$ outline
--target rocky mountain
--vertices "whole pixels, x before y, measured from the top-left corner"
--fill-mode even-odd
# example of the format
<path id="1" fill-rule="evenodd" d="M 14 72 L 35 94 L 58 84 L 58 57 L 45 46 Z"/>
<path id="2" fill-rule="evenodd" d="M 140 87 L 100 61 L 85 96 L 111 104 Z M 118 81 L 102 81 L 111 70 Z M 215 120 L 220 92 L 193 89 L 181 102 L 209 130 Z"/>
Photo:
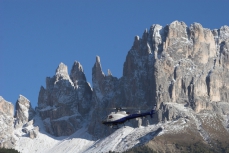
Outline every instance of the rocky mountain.
<path id="1" fill-rule="evenodd" d="M 35 114 L 35 112 L 31 105 L 29 100 L 25 97 L 21 95 L 19 95 L 19 97 L 16 103 L 15 121 L 15 126 L 16 128 L 21 127 L 22 127 L 31 120 L 32 120 Z"/>
<path id="2" fill-rule="evenodd" d="M 123 77 L 118 79 L 110 75 L 105 76 L 101 69 L 101 64 L 98 56 L 93 69 L 93 102 L 96 108 L 104 108 L 112 106 L 132 106 L 138 108 L 151 107 L 156 103 L 158 108 L 157 119 L 153 123 L 175 120 L 184 116 L 175 109 L 172 104 L 182 104 L 193 109 L 197 113 L 206 110 L 212 111 L 217 114 L 226 115 L 228 114 L 229 74 L 229 70 L 227 66 L 228 60 L 228 54 L 229 26 L 224 26 L 216 30 L 204 29 L 200 23 L 194 23 L 189 27 L 183 22 L 174 21 L 169 25 L 163 27 L 159 25 L 152 25 L 149 31 L 145 30 L 141 38 L 136 36 L 132 47 L 128 53 L 124 64 Z M 99 118 L 92 123 L 93 130 L 91 134 L 97 134 L 96 129 L 100 132 L 102 128 L 100 124 L 97 125 Z"/>
<path id="3" fill-rule="evenodd" d="M 16 103 L 16 108 L 14 111 L 14 107 L 12 103 L 8 102 L 2 97 L 0 95 L 0 125 L 1 123 L 0 130 L 0 147 L 9 148 L 14 148 L 17 140 L 18 140 L 18 137 L 25 136 L 32 138 L 32 139 L 36 137 L 39 131 L 39 127 L 37 127 L 33 126 L 33 119 L 36 113 L 32 107 L 29 100 L 25 97 L 23 95 L 19 95 L 19 97 Z"/>
<path id="4" fill-rule="evenodd" d="M 212 30 L 204 28 L 198 23 L 193 23 L 189 27 L 183 22 L 175 21 L 168 25 L 164 26 L 156 24 L 152 25 L 149 29 L 144 31 L 142 37 L 135 36 L 133 45 L 127 54 L 123 69 L 123 75 L 120 79 L 112 75 L 111 70 L 109 70 L 106 76 L 102 69 L 101 59 L 97 55 L 92 71 L 92 88 L 88 83 L 85 76 L 82 65 L 76 61 L 73 65 L 69 76 L 67 65 L 60 63 L 54 76 L 46 78 L 46 87 L 41 87 L 38 99 L 38 106 L 36 109 L 36 114 L 25 97 L 20 96 L 16 105 L 16 113 L 14 119 L 12 114 L 8 114 L 7 123 L 3 122 L 5 126 L 10 127 L 8 131 L 15 130 L 16 149 L 23 151 L 23 142 L 32 143 L 32 140 L 37 143 L 48 139 L 50 144 L 39 146 L 44 148 L 38 152 L 62 151 L 77 152 L 106 152 L 113 151 L 122 152 L 135 147 L 143 145 L 155 151 L 164 152 L 199 151 L 191 149 L 202 146 L 205 150 L 219 152 L 225 152 L 229 151 L 229 64 L 229 26 L 222 26 L 221 28 Z M 118 130 L 106 127 L 101 124 L 101 120 L 111 111 L 106 108 L 117 107 L 130 107 L 137 108 L 132 112 L 142 109 L 151 109 L 156 103 L 157 107 L 157 112 L 153 119 L 145 118 L 133 120 L 127 124 L 127 128 L 123 127 Z M 68 145 L 78 143 L 78 147 L 70 149 Z M 23 135 L 28 135 L 35 140 L 22 137 Z M 1 110 L 2 115 L 5 119 L 7 114 Z M 28 152 L 37 150 L 28 149 Z M 138 126 L 141 121 L 142 126 Z"/>
<path id="5" fill-rule="evenodd" d="M 81 64 L 75 61 L 72 67 L 70 77 L 68 74 L 68 70 L 65 64 L 61 63 L 56 70 L 56 74 L 52 78 L 48 77 L 46 79 L 46 89 L 41 86 L 38 99 L 38 108 L 40 115 L 44 122 L 47 131 L 52 134 L 56 136 L 71 135 L 76 131 L 83 126 L 82 123 L 84 119 L 88 117 L 91 102 L 92 92 L 90 85 L 86 82 L 86 78 Z"/>
<path id="6" fill-rule="evenodd" d="M 8 102 L 2 97 L 0 95 L 0 147 L 10 148 L 14 146 L 15 140 L 13 137 L 13 133 L 14 117 L 13 119 L 14 111 L 14 107 L 12 103 Z"/>

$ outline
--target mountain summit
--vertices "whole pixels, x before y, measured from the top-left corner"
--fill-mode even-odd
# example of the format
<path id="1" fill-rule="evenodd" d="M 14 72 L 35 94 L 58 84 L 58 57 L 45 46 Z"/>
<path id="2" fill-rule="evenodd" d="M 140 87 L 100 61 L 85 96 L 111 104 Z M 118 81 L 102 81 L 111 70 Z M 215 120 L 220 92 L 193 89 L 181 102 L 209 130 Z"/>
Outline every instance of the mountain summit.
<path id="1" fill-rule="evenodd" d="M 72 67 L 70 76 L 66 65 L 62 63 L 59 65 L 54 76 L 46 78 L 46 87 L 41 87 L 39 92 L 37 112 L 36 117 L 40 118 L 42 126 L 44 125 L 44 129 L 43 133 L 47 132 L 53 136 L 60 136 L 72 138 L 60 141 L 67 146 L 76 142 L 82 145 L 80 142 L 84 143 L 83 147 L 78 150 L 67 150 L 70 152 L 103 152 L 116 151 L 120 152 L 142 145 L 155 151 L 164 152 L 180 152 L 181 150 L 199 152 L 193 148 L 211 151 L 225 152 L 229 151 L 229 98 L 229 26 L 222 26 L 221 28 L 211 30 L 203 27 L 198 23 L 193 23 L 189 27 L 183 22 L 175 21 L 170 24 L 165 26 L 154 24 L 148 29 L 144 30 L 142 37 L 135 36 L 133 44 L 127 54 L 123 69 L 123 75 L 120 79 L 112 75 L 110 70 L 108 70 L 108 76 L 104 74 L 100 57 L 96 56 L 95 63 L 92 69 L 92 88 L 89 84 L 83 71 L 83 67 L 79 62 L 75 61 Z M 111 129 L 102 125 L 101 121 L 111 111 L 106 108 L 119 107 L 131 107 L 136 108 L 134 111 L 147 108 L 152 109 L 155 103 L 157 107 L 157 112 L 153 119 L 145 118 L 133 120 L 127 124 L 127 128 L 123 127 L 117 130 Z M 54 147 L 61 149 L 65 145 L 54 143 L 54 139 L 46 138 L 53 142 L 53 148 L 40 149 L 40 152 L 58 151 Z M 18 141 L 17 149 L 21 150 L 23 145 Z M 27 117 L 23 121 L 27 121 Z"/>

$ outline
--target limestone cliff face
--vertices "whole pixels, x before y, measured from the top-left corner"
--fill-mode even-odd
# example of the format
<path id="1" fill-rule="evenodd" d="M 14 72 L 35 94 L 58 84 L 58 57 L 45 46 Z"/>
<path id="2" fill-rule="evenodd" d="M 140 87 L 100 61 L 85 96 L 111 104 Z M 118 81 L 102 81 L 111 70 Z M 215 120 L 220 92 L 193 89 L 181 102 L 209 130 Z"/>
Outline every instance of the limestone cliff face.
<path id="1" fill-rule="evenodd" d="M 14 117 L 13 119 L 14 111 L 14 105 L 9 102 L 8 102 L 0 96 L 0 147 L 11 148 L 14 146 L 15 142 L 15 140 L 13 136 L 14 124 Z"/>
<path id="2" fill-rule="evenodd" d="M 23 135 L 24 136 L 28 136 L 33 139 L 37 137 L 39 131 L 39 127 L 37 125 L 35 128 L 34 123 L 36 122 L 34 118 L 36 114 L 35 110 L 32 107 L 30 102 L 27 98 L 22 95 L 19 95 L 19 97 L 16 102 L 16 105 L 14 119 L 14 130 L 15 128 L 14 134 L 15 138 Z"/>
<path id="3" fill-rule="evenodd" d="M 19 95 L 19 97 L 16 103 L 16 107 L 15 120 L 15 127 L 18 128 L 16 127 L 21 127 L 28 122 L 34 117 L 35 113 L 34 109 L 33 109 L 29 100 L 25 97 L 21 95 Z"/>
<path id="4" fill-rule="evenodd" d="M 38 108 L 40 115 L 44 122 L 46 129 L 48 132 L 57 136 L 69 135 L 73 133 L 82 126 L 82 119 L 83 121 L 82 115 L 86 115 L 89 113 L 91 97 L 92 92 L 90 87 L 86 80 L 81 64 L 79 62 L 75 62 L 73 65 L 70 76 L 68 74 L 68 70 L 66 65 L 61 62 L 56 70 L 56 74 L 52 78 L 48 77 L 46 79 L 46 89 L 43 87 L 41 87 L 38 99 Z"/>
<path id="5" fill-rule="evenodd" d="M 46 78 L 46 87 L 41 87 L 39 92 L 37 112 L 43 121 L 46 131 L 55 136 L 64 136 L 72 134 L 82 127 L 86 127 L 95 140 L 97 140 L 112 133 L 114 129 L 106 127 L 100 123 L 111 111 L 109 108 L 118 107 L 132 107 L 131 113 L 135 113 L 139 110 L 147 111 L 153 108 L 155 103 L 157 106 L 157 112 L 153 119 L 145 118 L 138 120 L 144 126 L 149 123 L 158 126 L 164 125 L 164 133 L 148 143 L 152 147 L 157 148 L 157 151 L 163 152 L 167 149 L 165 144 L 188 143 L 186 144 L 201 142 L 212 147 L 218 147 L 219 141 L 228 144 L 229 128 L 229 26 L 223 26 L 219 29 L 211 30 L 203 27 L 198 23 L 193 23 L 189 27 L 183 22 L 175 21 L 164 27 L 157 24 L 152 25 L 149 29 L 144 31 L 142 37 L 135 36 L 133 44 L 127 54 L 123 67 L 123 76 L 120 78 L 114 77 L 109 69 L 106 75 L 103 71 L 100 57 L 96 56 L 95 63 L 92 69 L 92 89 L 87 81 L 81 64 L 76 61 L 73 65 L 69 76 L 67 65 L 60 63 L 54 76 Z M 14 146 L 16 139 L 21 136 L 28 136 L 33 139 L 39 134 L 39 127 L 34 127 L 32 123 L 36 122 L 33 118 L 35 114 L 28 99 L 20 95 L 16 103 L 15 119 L 13 105 L 5 100 L 0 96 L 0 147 L 5 147 L 10 148 Z M 125 124 L 134 127 L 139 126 L 135 119 Z M 183 140 L 184 134 L 190 139 Z M 174 144 L 171 149 L 175 149 L 178 147 Z"/>
<path id="6" fill-rule="evenodd" d="M 134 72 L 132 68 L 133 66 L 140 75 L 142 70 L 147 76 L 151 76 L 148 80 L 143 78 L 141 80 L 147 81 L 148 85 L 142 87 L 151 87 L 150 84 L 155 85 L 155 89 L 151 88 L 152 94 L 151 94 L 153 101 L 155 96 L 155 101 L 159 107 L 165 102 L 186 102 L 195 109 L 198 105 L 198 112 L 201 109 L 199 103 L 203 103 L 224 101 L 228 102 L 227 96 L 229 91 L 228 86 L 228 70 L 227 66 L 228 58 L 228 48 L 227 50 L 229 34 L 228 33 L 228 27 L 225 26 L 217 30 L 212 31 L 209 29 L 203 28 L 201 24 L 195 23 L 188 28 L 184 22 L 173 21 L 170 25 L 163 27 L 156 25 L 152 26 L 148 34 L 144 33 L 142 39 L 136 38 L 132 48 L 127 55 L 127 59 L 124 65 L 124 78 L 127 71 Z M 134 56 L 135 60 L 130 60 L 130 53 L 137 49 L 139 50 L 137 55 Z M 139 58 L 145 58 L 144 62 L 138 62 L 141 60 L 136 61 L 137 56 Z M 143 63 L 144 67 L 139 67 L 133 64 L 137 64 L 139 63 Z M 147 48 L 150 55 L 145 57 Z M 131 84 L 131 90 L 135 87 Z M 129 61 L 136 62 L 130 64 Z M 147 93 L 147 90 L 142 90 L 146 93 Z M 138 46 L 141 46 L 140 50 Z M 201 108 L 205 110 L 205 107 Z"/>
<path id="7" fill-rule="evenodd" d="M 5 100 L 0 95 L 0 147 L 10 148 L 14 148 L 15 144 L 19 137 L 23 135 L 25 137 L 29 136 L 32 139 L 37 137 L 39 131 L 39 127 L 33 127 L 35 112 L 31 105 L 29 100 L 25 97 L 21 95 L 19 95 L 19 97 L 16 102 L 16 107 L 14 113 L 14 106 L 12 103 L 8 102 Z"/>
<path id="8" fill-rule="evenodd" d="M 212 111 L 222 115 L 228 114 L 229 102 L 228 98 L 229 94 L 229 26 L 224 26 L 219 29 L 211 30 L 203 27 L 198 23 L 194 23 L 188 26 L 183 22 L 175 21 L 164 27 L 157 24 L 152 25 L 149 29 L 144 31 L 142 37 L 135 36 L 133 45 L 128 52 L 123 67 L 123 76 L 120 78 L 113 77 L 109 69 L 107 75 L 103 72 L 100 57 L 96 57 L 95 63 L 92 69 L 92 80 L 93 88 L 92 90 L 86 81 L 82 66 L 77 61 L 73 65 L 70 76 L 68 74 L 67 66 L 62 63 L 58 67 L 54 76 L 46 78 L 46 88 L 41 87 L 38 100 L 38 109 L 48 131 L 57 136 L 66 135 L 70 135 L 82 126 L 83 118 L 89 121 L 88 132 L 97 137 L 102 137 L 112 132 L 112 129 L 108 129 L 101 124 L 101 120 L 111 111 L 106 108 L 117 107 L 132 107 L 137 108 L 131 112 L 141 109 L 151 109 L 155 103 L 158 110 L 156 116 L 150 123 L 157 123 L 162 121 L 173 120 L 183 116 L 170 104 L 181 104 L 191 108 L 198 114 L 205 110 Z M 144 125 L 148 122 L 147 118 L 142 120 Z M 130 126 L 136 126 L 135 122 L 131 121 Z"/>
<path id="9" fill-rule="evenodd" d="M 183 22 L 175 21 L 164 27 L 156 24 L 151 26 L 149 30 L 145 30 L 141 38 L 139 36 L 135 36 L 133 45 L 127 55 L 123 70 L 123 76 L 119 79 L 109 75 L 104 75 L 101 65 L 99 57 L 96 58 L 96 62 L 93 68 L 93 95 L 92 102 L 96 108 L 103 109 L 116 106 L 130 106 L 140 109 L 145 107 L 149 108 L 156 104 L 158 109 L 157 118 L 153 123 L 168 120 L 172 120 L 177 118 L 179 113 L 167 103 L 180 103 L 192 108 L 197 114 L 203 110 L 214 111 L 222 115 L 228 114 L 228 111 L 222 111 L 222 109 L 228 110 L 229 106 L 229 79 L 228 59 L 229 35 L 229 26 L 224 26 L 219 29 L 211 30 L 203 27 L 198 23 L 194 23 L 189 27 Z M 107 113 L 100 113 L 97 118 L 95 117 L 89 129 L 92 133 L 99 133 L 103 128 L 98 122 L 101 117 Z M 223 107 L 220 103 L 226 104 Z"/>

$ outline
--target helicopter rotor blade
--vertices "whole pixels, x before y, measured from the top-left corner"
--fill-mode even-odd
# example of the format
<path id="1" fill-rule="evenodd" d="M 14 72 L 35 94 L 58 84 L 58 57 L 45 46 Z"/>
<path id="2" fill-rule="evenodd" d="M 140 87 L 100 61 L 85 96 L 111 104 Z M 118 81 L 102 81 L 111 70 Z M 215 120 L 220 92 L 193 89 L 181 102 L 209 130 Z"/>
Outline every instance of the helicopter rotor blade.
<path id="1" fill-rule="evenodd" d="M 114 110 L 118 108 L 113 107 L 115 108 L 105 108 L 108 110 Z"/>
<path id="2" fill-rule="evenodd" d="M 117 110 L 117 109 L 121 110 L 125 109 L 132 110 L 149 110 L 150 108 L 149 107 L 145 107 L 141 108 L 142 107 L 138 108 L 140 107 L 110 107 L 105 109 L 110 109 Z"/>

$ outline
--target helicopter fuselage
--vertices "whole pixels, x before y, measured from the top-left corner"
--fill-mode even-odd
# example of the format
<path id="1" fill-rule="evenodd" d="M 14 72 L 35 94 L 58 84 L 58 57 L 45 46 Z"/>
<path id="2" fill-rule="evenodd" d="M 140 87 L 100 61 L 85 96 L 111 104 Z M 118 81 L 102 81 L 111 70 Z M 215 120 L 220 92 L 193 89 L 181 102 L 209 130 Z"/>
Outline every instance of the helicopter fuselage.
<path id="1" fill-rule="evenodd" d="M 128 114 L 124 111 L 119 111 L 115 113 L 113 111 L 112 113 L 108 115 L 106 120 L 102 121 L 102 124 L 110 126 L 121 124 L 123 124 L 127 121 L 131 119 L 137 118 L 140 117 L 144 117 L 148 115 L 151 116 L 151 119 L 153 115 L 155 110 L 154 109 L 149 112 L 144 113 L 132 114 Z"/>

